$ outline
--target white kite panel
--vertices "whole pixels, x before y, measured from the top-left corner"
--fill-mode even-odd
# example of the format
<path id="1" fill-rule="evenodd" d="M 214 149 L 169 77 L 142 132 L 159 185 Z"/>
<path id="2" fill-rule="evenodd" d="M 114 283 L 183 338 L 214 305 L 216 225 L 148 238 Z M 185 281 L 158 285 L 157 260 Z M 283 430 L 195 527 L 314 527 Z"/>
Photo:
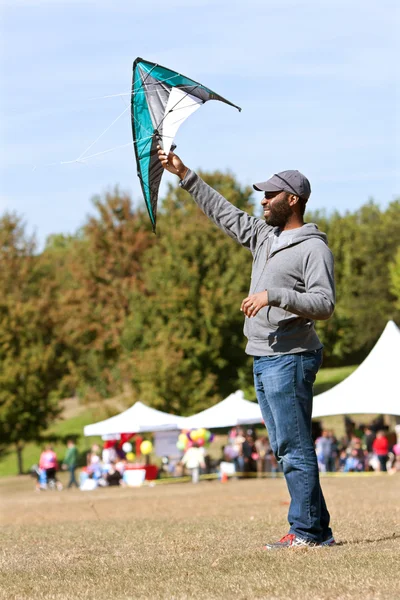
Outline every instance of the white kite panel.
<path id="1" fill-rule="evenodd" d="M 203 101 L 176 87 L 172 88 L 166 107 L 164 119 L 162 125 L 162 141 L 163 149 L 167 155 L 170 150 L 174 138 L 181 124 L 203 104 Z"/>

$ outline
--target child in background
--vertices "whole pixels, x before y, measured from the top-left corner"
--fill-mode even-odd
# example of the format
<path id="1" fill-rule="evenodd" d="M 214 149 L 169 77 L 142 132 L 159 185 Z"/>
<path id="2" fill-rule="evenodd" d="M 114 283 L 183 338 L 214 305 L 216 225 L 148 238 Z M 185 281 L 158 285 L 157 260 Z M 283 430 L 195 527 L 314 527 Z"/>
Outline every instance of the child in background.
<path id="1" fill-rule="evenodd" d="M 193 443 L 193 446 L 187 449 L 182 459 L 183 464 L 191 473 L 192 479 L 192 483 L 198 483 L 199 480 L 200 468 L 205 468 L 204 453 L 202 449 L 195 443 Z"/>

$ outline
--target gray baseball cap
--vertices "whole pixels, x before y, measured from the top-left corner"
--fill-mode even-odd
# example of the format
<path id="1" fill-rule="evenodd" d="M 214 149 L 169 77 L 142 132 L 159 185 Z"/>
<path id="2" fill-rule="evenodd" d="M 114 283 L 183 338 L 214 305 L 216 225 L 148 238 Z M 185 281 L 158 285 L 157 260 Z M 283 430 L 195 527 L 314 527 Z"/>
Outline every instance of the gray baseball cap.
<path id="1" fill-rule="evenodd" d="M 273 192 L 281 191 L 283 190 L 296 195 L 306 200 L 311 196 L 311 188 L 309 180 L 301 173 L 297 170 L 286 170 L 272 175 L 267 181 L 254 184 L 253 187 L 256 191 Z"/>

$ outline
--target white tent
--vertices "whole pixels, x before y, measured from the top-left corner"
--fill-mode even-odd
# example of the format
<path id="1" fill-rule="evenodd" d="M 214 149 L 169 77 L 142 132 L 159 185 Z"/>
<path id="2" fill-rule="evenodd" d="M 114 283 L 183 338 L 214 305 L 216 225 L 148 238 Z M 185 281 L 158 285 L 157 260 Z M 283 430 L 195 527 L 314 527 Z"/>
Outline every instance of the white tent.
<path id="1" fill-rule="evenodd" d="M 253 424 L 262 422 L 262 418 L 260 409 L 257 403 L 254 403 L 244 399 L 243 391 L 239 390 L 212 407 L 185 419 L 183 423 L 182 427 L 187 429 L 200 428 L 210 429 L 228 427 L 245 424 Z"/>
<path id="2" fill-rule="evenodd" d="M 160 431 L 181 429 L 184 418 L 174 415 L 162 412 L 147 406 L 141 402 L 136 402 L 134 405 L 125 411 L 115 416 L 100 422 L 88 425 L 84 427 L 84 436 L 101 436 L 109 434 L 135 433 Z"/>
<path id="3" fill-rule="evenodd" d="M 314 399 L 313 417 L 347 414 L 375 414 L 400 415 L 400 380 L 399 376 L 400 364 L 400 331 L 393 321 L 389 321 L 377 343 L 363 362 L 351 375 L 334 387 L 327 391 L 318 395 Z"/>

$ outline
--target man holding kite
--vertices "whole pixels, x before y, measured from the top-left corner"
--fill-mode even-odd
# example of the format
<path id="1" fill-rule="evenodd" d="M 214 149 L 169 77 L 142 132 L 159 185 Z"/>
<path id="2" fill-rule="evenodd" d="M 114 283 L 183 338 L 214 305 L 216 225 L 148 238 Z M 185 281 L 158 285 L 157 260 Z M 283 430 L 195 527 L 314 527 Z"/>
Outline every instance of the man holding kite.
<path id="1" fill-rule="evenodd" d="M 333 258 L 324 233 L 320 232 L 315 224 L 305 224 L 303 217 L 311 189 L 308 179 L 298 171 L 290 170 L 277 173 L 266 181 L 253 185 L 254 189 L 264 193 L 261 203 L 265 221 L 251 216 L 235 207 L 208 185 L 193 171 L 187 168 L 175 153 L 167 154 L 159 147 L 158 154 L 163 167 L 180 178 L 180 186 L 189 192 L 204 213 L 224 232 L 253 253 L 253 265 L 249 295 L 242 301 L 241 308 L 245 315 L 244 332 L 248 340 L 246 353 L 254 357 L 254 378 L 257 397 L 275 455 L 282 467 L 291 498 L 288 518 L 290 526 L 289 533 L 277 542 L 265 544 L 265 549 L 329 546 L 336 544 L 329 525 L 330 518 L 320 485 L 318 467 L 311 431 L 311 422 L 314 380 L 322 362 L 322 345 L 315 331 L 314 320 L 326 320 L 333 314 L 335 298 Z"/>

